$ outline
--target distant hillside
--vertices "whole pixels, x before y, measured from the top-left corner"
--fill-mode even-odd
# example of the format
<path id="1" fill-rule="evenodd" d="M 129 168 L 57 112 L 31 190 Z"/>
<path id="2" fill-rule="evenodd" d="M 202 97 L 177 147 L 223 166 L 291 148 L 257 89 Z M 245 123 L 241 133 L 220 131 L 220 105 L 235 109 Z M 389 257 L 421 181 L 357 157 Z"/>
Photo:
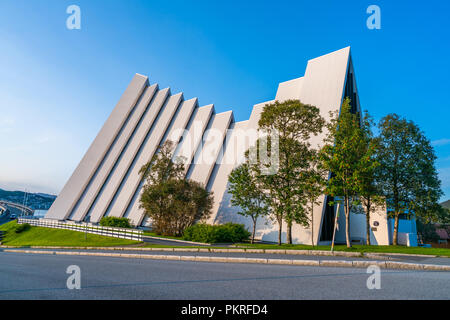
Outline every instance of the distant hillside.
<path id="1" fill-rule="evenodd" d="M 56 199 L 55 198 L 57 197 L 54 195 L 43 193 L 37 193 L 35 194 L 46 198 Z"/>
<path id="2" fill-rule="evenodd" d="M 0 200 L 3 200 L 25 205 L 35 210 L 37 209 L 48 210 L 57 196 L 47 194 L 39 193 L 27 193 L 26 198 L 24 192 L 20 191 L 9 191 L 0 189 Z"/>
<path id="3" fill-rule="evenodd" d="M 442 203 L 441 204 L 442 207 L 450 209 L 450 200 L 448 200 Z"/>

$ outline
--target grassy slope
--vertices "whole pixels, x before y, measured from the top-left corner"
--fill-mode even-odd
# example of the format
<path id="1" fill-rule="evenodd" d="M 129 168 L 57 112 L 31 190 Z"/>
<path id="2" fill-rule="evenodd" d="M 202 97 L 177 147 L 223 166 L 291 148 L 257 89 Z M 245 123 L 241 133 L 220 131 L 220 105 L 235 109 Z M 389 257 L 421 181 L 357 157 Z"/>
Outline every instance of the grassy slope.
<path id="1" fill-rule="evenodd" d="M 344 245 L 335 245 L 335 251 L 359 252 L 386 253 L 415 254 L 428 255 L 435 255 L 450 258 L 450 249 L 442 248 L 425 248 L 415 247 L 393 246 L 375 246 L 355 245 L 349 249 Z M 314 247 L 306 245 L 288 245 L 284 244 L 280 246 L 269 244 L 255 244 L 253 245 L 244 243 L 242 244 L 236 244 L 235 246 L 231 247 L 206 246 L 178 246 L 154 244 L 145 244 L 144 247 L 163 248 L 194 248 L 211 249 L 215 248 L 224 249 L 230 248 L 263 249 L 271 250 L 275 249 L 284 250 L 317 250 L 330 251 L 330 246 L 316 246 Z"/>
<path id="2" fill-rule="evenodd" d="M 0 226 L 0 230 L 7 231 L 2 241 L 3 245 L 22 246 L 117 246 L 135 244 L 140 242 L 129 240 L 109 237 L 91 234 L 87 234 L 87 240 L 85 240 L 85 234 L 86 233 L 68 230 L 39 227 L 32 227 L 28 230 L 18 234 L 14 231 L 17 224 L 16 221 L 12 221 Z"/>
<path id="3" fill-rule="evenodd" d="M 335 251 L 362 252 L 385 253 L 419 254 L 430 255 L 434 255 L 445 256 L 450 257 L 450 249 L 442 248 L 429 248 L 417 247 L 395 246 L 379 246 L 353 245 L 352 248 L 348 248 L 344 245 L 335 245 Z M 248 248 L 269 249 L 301 250 L 313 250 L 311 245 L 283 245 L 279 246 L 275 244 L 274 245 L 268 244 L 240 244 L 236 246 Z M 321 250 L 330 251 L 330 246 L 315 246 L 314 250 Z"/>
<path id="4" fill-rule="evenodd" d="M 149 236 L 161 238 L 174 239 L 179 240 L 183 240 L 183 238 L 182 237 L 170 236 L 166 236 L 157 234 L 153 232 L 145 231 L 144 232 L 144 236 Z"/>
<path id="5" fill-rule="evenodd" d="M 13 221 L 0 226 L 0 230 L 6 231 L 6 235 L 2 243 L 6 245 L 25 246 L 120 246 L 140 243 L 139 242 L 90 234 L 87 235 L 87 242 L 83 232 L 78 232 L 69 230 L 55 229 L 39 227 L 32 227 L 30 230 L 17 234 L 14 231 L 17 222 Z M 426 248 L 398 246 L 373 246 L 355 245 L 348 250 L 345 245 L 336 245 L 334 250 L 339 251 L 392 253 L 436 255 L 450 257 L 450 249 L 440 248 Z M 255 244 L 253 245 L 245 243 L 246 244 L 237 244 L 236 247 L 246 248 L 271 249 L 300 250 L 330 250 L 330 246 L 316 246 L 313 248 L 309 245 L 283 245 L 279 246 L 274 244 Z M 145 247 L 178 247 L 176 246 L 146 244 Z M 157 236 L 158 235 L 146 232 L 147 235 Z M 183 248 L 187 248 L 191 246 L 179 246 Z M 198 248 L 206 248 L 204 247 L 192 246 Z M 207 248 L 216 248 L 212 246 Z"/>

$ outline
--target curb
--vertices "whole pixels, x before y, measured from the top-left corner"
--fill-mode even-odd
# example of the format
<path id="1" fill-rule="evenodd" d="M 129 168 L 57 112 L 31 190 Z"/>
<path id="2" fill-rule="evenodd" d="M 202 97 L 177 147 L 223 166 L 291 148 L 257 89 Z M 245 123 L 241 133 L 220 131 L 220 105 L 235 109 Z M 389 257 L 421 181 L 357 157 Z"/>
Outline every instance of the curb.
<path id="1" fill-rule="evenodd" d="M 369 255 L 371 254 L 381 256 L 391 255 L 394 256 L 412 256 L 417 257 L 432 258 L 439 257 L 441 256 L 436 255 L 432 255 L 416 254 L 398 253 L 387 253 L 382 252 L 378 253 L 368 253 L 364 255 Z M 441 257 L 446 257 L 447 256 L 443 256 Z"/>
<path id="2" fill-rule="evenodd" d="M 163 248 L 151 247 L 84 247 L 80 246 L 74 247 L 52 246 L 30 246 L 26 248 L 37 249 L 68 249 L 91 250 L 108 250 L 119 251 L 123 250 L 138 251 L 147 251 L 190 252 L 206 252 L 229 253 L 254 253 L 277 254 L 300 255 L 323 256 L 361 257 L 365 257 L 371 259 L 376 259 L 389 260 L 396 259 L 388 256 L 404 256 L 429 258 L 442 257 L 437 255 L 406 254 L 402 253 L 376 253 L 368 252 L 366 253 L 356 252 L 334 251 L 334 252 L 319 250 L 306 250 L 262 249 L 233 248 L 229 249 L 221 248 L 169 248 L 161 247 Z M 0 245 L 0 248 L 22 248 L 24 247 L 16 246 Z M 445 258 L 450 258 L 450 257 L 441 256 Z"/>
<path id="3" fill-rule="evenodd" d="M 83 252 L 77 251 L 54 251 L 32 250 L 9 249 L 5 249 L 4 252 L 36 254 L 59 255 L 94 256 L 146 259 L 161 260 L 191 261 L 202 262 L 242 263 L 288 265 L 307 266 L 336 267 L 343 267 L 366 268 L 375 265 L 381 268 L 386 269 L 420 270 L 427 271 L 450 271 L 450 266 L 446 265 L 439 265 L 421 264 L 397 262 L 385 261 L 355 261 L 333 260 L 302 260 L 280 259 L 251 258 L 233 257 L 190 256 L 160 255 L 120 253 Z"/>

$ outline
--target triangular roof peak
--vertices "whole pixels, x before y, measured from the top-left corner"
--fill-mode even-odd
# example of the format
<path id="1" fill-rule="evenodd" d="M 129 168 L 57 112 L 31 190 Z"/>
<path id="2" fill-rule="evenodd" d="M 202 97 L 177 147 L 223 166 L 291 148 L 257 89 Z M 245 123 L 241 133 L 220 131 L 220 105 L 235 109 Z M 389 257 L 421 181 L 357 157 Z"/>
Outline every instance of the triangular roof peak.
<path id="1" fill-rule="evenodd" d="M 334 51 L 309 60 L 307 61 L 309 62 L 320 59 L 327 58 L 334 55 L 346 55 L 350 56 L 351 48 L 352 47 L 348 46 L 341 49 L 336 50 Z"/>

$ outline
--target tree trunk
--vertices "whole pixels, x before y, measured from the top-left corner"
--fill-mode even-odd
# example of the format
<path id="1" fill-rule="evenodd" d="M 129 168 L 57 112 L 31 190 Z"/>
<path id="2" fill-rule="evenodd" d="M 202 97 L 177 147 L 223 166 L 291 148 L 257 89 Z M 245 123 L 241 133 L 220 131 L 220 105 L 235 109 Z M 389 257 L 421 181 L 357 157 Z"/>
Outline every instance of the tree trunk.
<path id="1" fill-rule="evenodd" d="M 313 205 L 312 203 L 311 210 L 311 238 L 312 246 L 314 249 L 314 227 L 313 210 Z"/>
<path id="2" fill-rule="evenodd" d="M 256 220 L 253 220 L 253 229 L 252 233 L 251 244 L 255 243 L 254 242 L 255 233 L 256 227 Z"/>
<path id="3" fill-rule="evenodd" d="M 281 245 L 281 241 L 282 229 L 282 220 L 279 220 L 278 222 L 279 226 L 278 237 L 278 245 Z"/>
<path id="4" fill-rule="evenodd" d="M 366 245 L 371 245 L 370 238 L 370 212 L 369 210 L 366 214 Z"/>
<path id="5" fill-rule="evenodd" d="M 333 252 L 334 248 L 335 237 L 337 225 L 338 221 L 339 213 L 340 206 L 339 205 L 337 209 L 336 209 L 334 225 L 333 230 L 333 235 L 332 239 L 331 252 Z"/>
<path id="6" fill-rule="evenodd" d="M 345 227 L 346 235 L 346 240 L 347 248 L 351 248 L 350 229 L 350 213 L 349 202 L 349 198 L 347 197 L 345 197 L 345 207 L 346 229 Z"/>
<path id="7" fill-rule="evenodd" d="M 351 242 L 349 228 L 350 230 L 349 225 L 350 221 L 349 216 L 350 215 L 346 214 L 346 240 L 347 248 L 351 248 Z"/>
<path id="8" fill-rule="evenodd" d="M 287 244 L 292 244 L 292 221 L 288 221 L 287 224 Z"/>
<path id="9" fill-rule="evenodd" d="M 366 208 L 366 245 L 371 245 L 370 238 L 370 216 L 371 206 L 370 195 L 367 199 Z"/>
<path id="10" fill-rule="evenodd" d="M 398 245 L 398 235 L 399 219 L 399 215 L 396 211 L 395 216 L 394 228 L 393 241 L 393 245 Z"/>

